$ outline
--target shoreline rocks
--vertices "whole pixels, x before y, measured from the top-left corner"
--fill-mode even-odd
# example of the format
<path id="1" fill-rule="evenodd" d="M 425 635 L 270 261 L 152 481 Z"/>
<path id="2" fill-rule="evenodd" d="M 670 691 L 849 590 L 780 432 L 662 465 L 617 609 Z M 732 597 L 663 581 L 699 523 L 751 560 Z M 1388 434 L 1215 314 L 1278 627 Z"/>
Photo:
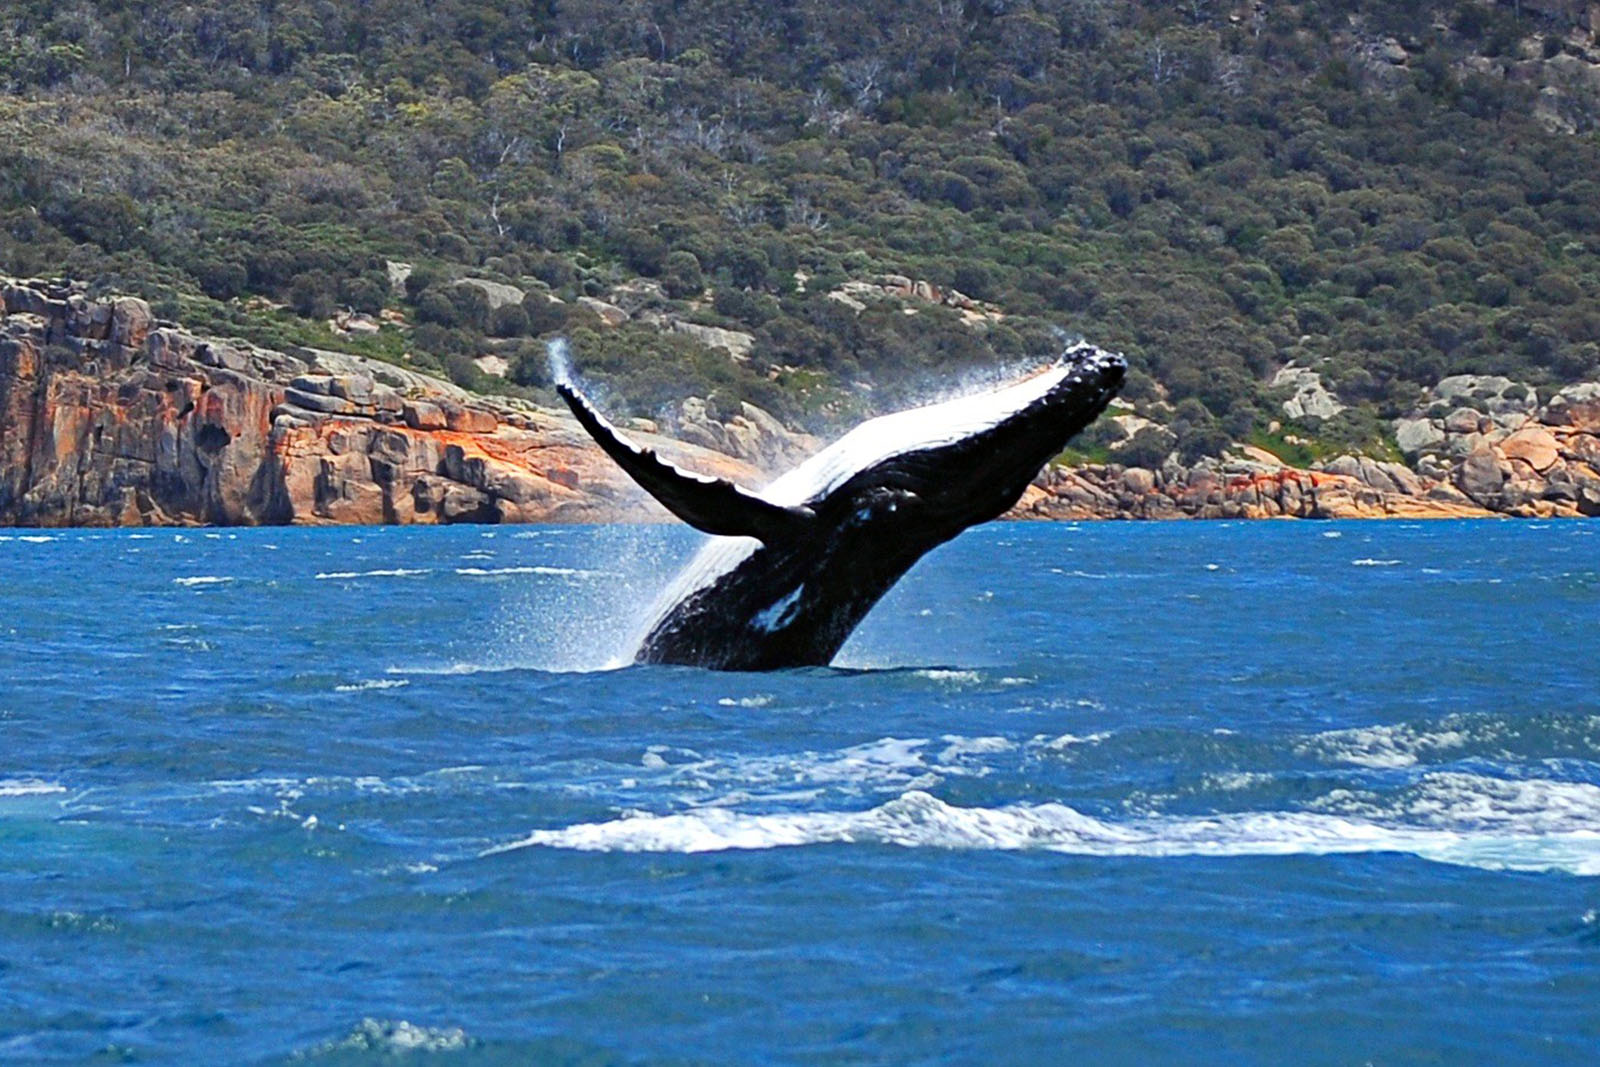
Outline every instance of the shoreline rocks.
<path id="1" fill-rule="evenodd" d="M 238 340 L 199 337 L 155 319 L 145 302 L 131 298 L 92 300 L 70 282 L 0 280 L 0 525 L 52 526 L 600 522 L 663 521 L 667 514 L 612 464 L 567 413 L 514 398 L 475 396 L 448 382 L 393 365 L 314 348 L 276 353 Z M 1432 411 L 1401 421 L 1400 440 L 1416 457 L 1416 468 L 1359 456 L 1340 456 L 1311 470 L 1288 467 L 1256 448 L 1186 467 L 1171 459 L 1159 470 L 1109 465 L 1046 468 L 1007 517 L 1022 519 L 1448 518 L 1505 515 L 1548 517 L 1600 515 L 1600 385 L 1570 386 L 1545 403 L 1501 380 L 1446 380 Z M 754 487 L 815 451 L 822 444 L 748 404 L 720 418 L 691 396 L 669 417 L 670 437 L 640 419 L 631 433 L 674 463 Z"/>
<path id="2" fill-rule="evenodd" d="M 1499 376 L 1455 375 L 1442 380 L 1430 390 L 1421 409 L 1395 422 L 1396 441 L 1420 474 L 1449 482 L 1490 512 L 1523 517 L 1600 516 L 1600 383 L 1587 382 L 1565 386 L 1541 402 L 1535 389 Z"/>
<path id="3" fill-rule="evenodd" d="M 1048 468 L 1008 516 L 1013 518 L 1072 520 L 1109 519 L 1364 519 L 1481 518 L 1495 515 L 1449 484 L 1420 478 L 1402 466 L 1403 478 L 1386 469 L 1394 464 L 1376 464 L 1364 458 L 1340 457 L 1354 462 L 1354 473 L 1286 467 L 1233 469 L 1218 464 L 1171 472 L 1122 467 L 1116 464 Z"/>

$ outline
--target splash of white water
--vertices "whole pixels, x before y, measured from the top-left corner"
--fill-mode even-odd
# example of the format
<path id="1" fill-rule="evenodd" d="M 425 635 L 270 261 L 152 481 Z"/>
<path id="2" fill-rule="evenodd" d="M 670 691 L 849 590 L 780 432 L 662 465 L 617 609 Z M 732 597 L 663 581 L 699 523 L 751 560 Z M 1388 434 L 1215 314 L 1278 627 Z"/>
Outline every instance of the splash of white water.
<path id="1" fill-rule="evenodd" d="M 546 347 L 548 366 L 553 383 L 560 385 L 572 385 L 573 377 L 570 346 L 566 338 L 558 337 L 547 342 Z"/>

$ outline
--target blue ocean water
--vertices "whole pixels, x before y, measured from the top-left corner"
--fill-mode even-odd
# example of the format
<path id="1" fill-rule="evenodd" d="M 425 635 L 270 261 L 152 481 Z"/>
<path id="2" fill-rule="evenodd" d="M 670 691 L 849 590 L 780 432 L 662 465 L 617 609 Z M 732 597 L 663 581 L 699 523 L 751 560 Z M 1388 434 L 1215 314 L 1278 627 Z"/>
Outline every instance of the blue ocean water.
<path id="1" fill-rule="evenodd" d="M 660 667 L 600 670 L 697 536 L 671 527 L 108 531 L 0 531 L 0 1060 L 273 1063 L 457 1062 L 1592 1063 L 1600 1046 L 1600 526 L 1577 522 L 994 525 L 972 531 L 927 558 L 870 617 L 834 668 L 749 676 Z"/>

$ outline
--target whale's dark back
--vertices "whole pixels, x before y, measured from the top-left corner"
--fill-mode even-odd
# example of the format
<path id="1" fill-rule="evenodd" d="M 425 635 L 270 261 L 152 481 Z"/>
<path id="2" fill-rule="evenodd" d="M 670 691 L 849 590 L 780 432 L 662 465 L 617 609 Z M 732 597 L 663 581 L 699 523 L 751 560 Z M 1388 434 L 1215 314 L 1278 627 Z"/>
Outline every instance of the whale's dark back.
<path id="1" fill-rule="evenodd" d="M 1101 412 L 1120 386 L 1126 367 L 1122 357 L 1081 344 L 1051 370 L 1000 389 L 870 421 L 757 494 L 675 470 L 618 435 L 571 386 L 560 387 L 575 413 L 611 456 L 675 514 L 718 536 L 692 561 L 666 594 L 635 656 L 638 662 L 697 665 L 716 669 L 755 670 L 827 664 L 878 599 L 923 555 L 970 526 L 998 517 L 1015 504 L 1038 471 Z"/>

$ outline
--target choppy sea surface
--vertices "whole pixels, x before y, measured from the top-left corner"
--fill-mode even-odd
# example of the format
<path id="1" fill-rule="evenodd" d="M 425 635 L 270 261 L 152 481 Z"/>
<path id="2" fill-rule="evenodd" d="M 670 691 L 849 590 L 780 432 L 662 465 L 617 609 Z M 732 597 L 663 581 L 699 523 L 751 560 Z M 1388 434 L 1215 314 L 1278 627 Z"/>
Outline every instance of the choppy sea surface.
<path id="1" fill-rule="evenodd" d="M 1600 523 L 991 525 L 929 556 L 872 614 L 832 669 L 743 675 L 651 666 L 604 670 L 644 604 L 698 542 L 681 527 L 0 532 L 0 1061 L 241 1063 L 576 1062 L 1594 1063 L 1600 1028 Z"/>

